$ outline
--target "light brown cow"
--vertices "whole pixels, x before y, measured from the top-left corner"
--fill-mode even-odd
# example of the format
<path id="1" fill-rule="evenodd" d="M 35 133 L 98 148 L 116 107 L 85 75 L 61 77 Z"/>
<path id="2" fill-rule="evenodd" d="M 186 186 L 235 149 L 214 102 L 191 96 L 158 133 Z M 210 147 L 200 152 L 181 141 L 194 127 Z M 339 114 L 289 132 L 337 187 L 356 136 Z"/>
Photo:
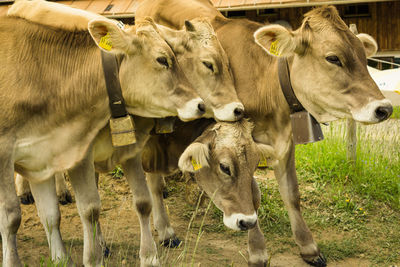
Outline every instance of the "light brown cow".
<path id="1" fill-rule="evenodd" d="M 248 246 L 250 257 L 256 263 L 261 256 L 265 257 L 268 255 L 259 255 L 265 251 L 265 242 L 257 221 L 257 211 L 260 204 L 260 193 L 257 182 L 253 179 L 253 174 L 257 167 L 261 154 L 266 155 L 270 153 L 270 147 L 262 144 L 256 144 L 251 135 L 253 125 L 245 119 L 235 123 L 216 123 L 210 120 L 201 119 L 191 122 L 177 124 L 173 134 L 153 136 L 146 145 L 142 155 L 142 161 L 150 184 L 153 197 L 153 204 L 156 209 L 154 213 L 154 224 L 160 236 L 167 236 L 174 230 L 165 228 L 161 221 L 166 218 L 156 218 L 162 214 L 157 210 L 162 199 L 162 188 L 159 183 L 155 183 L 150 180 L 157 179 L 162 175 L 168 175 L 177 171 L 178 167 L 183 171 L 194 173 L 194 177 L 197 183 L 212 199 L 215 204 L 223 213 L 223 220 L 225 225 L 234 230 L 249 230 L 249 242 Z M 169 236 L 171 242 L 180 242 Z"/>
<path id="2" fill-rule="evenodd" d="M 199 109 L 203 104 L 182 72 L 171 49 L 158 33 L 157 26 L 150 20 L 138 21 L 137 26 L 125 30 L 118 27 L 116 22 L 103 18 L 96 18 L 89 23 L 90 34 L 86 31 L 69 31 L 33 23 L 17 17 L 0 17 L 0 24 L 0 62 L 4 67 L 0 72 L 0 84 L 2 116 L 0 117 L 2 170 L 0 181 L 0 227 L 3 249 L 3 266 L 21 266 L 16 247 L 16 236 L 21 216 L 18 199 L 15 193 L 13 174 L 14 170 L 30 179 L 38 193 L 44 188 L 48 188 L 53 174 L 76 166 L 78 162 L 90 162 L 90 145 L 97 134 L 106 124 L 110 116 L 108 101 L 100 58 L 100 51 L 97 45 L 101 38 L 109 34 L 112 45 L 111 50 L 106 52 L 124 55 L 120 68 L 120 79 L 123 93 L 129 113 L 152 117 L 179 116 L 184 120 L 196 119 L 204 113 Z M 88 220 L 99 215 L 92 212 L 91 206 L 77 198 L 78 207 L 81 217 Z M 74 188 L 79 190 L 81 184 L 96 183 L 80 178 L 70 180 Z M 63 244 L 56 243 L 57 249 L 52 253 L 52 258 L 63 257 L 55 253 L 63 252 Z M 86 239 L 93 239 L 94 224 L 85 233 Z M 50 243 L 56 242 L 57 238 L 46 228 Z M 41 197 L 45 200 L 51 192 L 45 189 Z M 53 224 L 58 225 L 60 221 L 52 217 Z M 54 214 L 59 214 L 57 209 L 50 211 Z M 83 192 L 88 196 L 92 192 Z"/>
<path id="3" fill-rule="evenodd" d="M 197 91 L 206 99 L 206 104 L 212 108 L 212 112 L 207 115 L 212 115 L 221 120 L 235 120 L 243 116 L 243 106 L 239 102 L 233 87 L 232 76 L 228 67 L 228 60 L 216 38 L 211 25 L 205 20 L 198 19 L 186 22 L 184 30 L 178 31 L 171 30 L 165 27 L 157 27 L 158 31 L 177 52 L 178 60 L 185 68 L 188 75 L 195 82 Z M 140 152 L 148 137 L 149 132 L 153 126 L 153 121 L 135 117 L 136 126 L 139 130 L 136 135 L 137 141 L 136 146 L 114 149 L 111 145 L 108 127 L 103 128 L 97 136 L 94 142 L 92 159 L 95 163 L 96 170 L 100 172 L 107 172 L 112 170 L 118 163 L 123 165 L 129 183 L 134 194 L 134 202 L 137 209 L 141 226 L 141 247 L 140 254 L 142 266 L 149 266 L 158 265 L 155 246 L 152 238 L 149 220 L 149 213 L 151 209 L 151 200 L 141 168 Z M 34 22 L 45 23 L 53 27 L 68 29 L 83 30 L 87 20 L 84 13 L 72 14 L 65 14 L 64 9 L 58 10 L 60 5 L 41 1 L 19 2 L 10 9 L 9 15 L 19 16 Z M 51 201 L 55 196 L 54 192 L 49 193 L 53 188 L 31 184 L 32 192 L 35 198 L 41 220 L 53 229 L 50 243 L 54 261 L 66 256 L 58 226 L 59 214 L 56 201 Z M 71 180 L 77 180 L 73 185 L 78 202 L 87 204 L 78 204 L 78 208 L 82 209 L 84 214 L 99 214 L 100 205 L 97 190 L 93 183 L 80 183 L 79 177 L 93 177 L 93 162 L 86 159 L 69 172 Z M 97 265 L 101 262 L 104 241 L 101 234 L 98 216 L 83 216 L 83 221 L 85 232 L 84 264 L 89 266 L 94 260 Z M 57 21 L 51 22 L 54 17 L 62 21 L 83 21 L 80 25 L 76 22 L 70 24 L 66 22 L 65 26 Z M 96 239 L 87 238 L 93 229 L 93 225 L 96 225 Z M 48 193 L 43 195 L 43 191 Z"/>
<path id="4" fill-rule="evenodd" d="M 388 118 L 392 112 L 391 102 L 385 99 L 368 73 L 366 66 L 366 58 L 378 50 L 375 41 L 368 35 L 353 35 L 339 16 L 336 8 L 331 6 L 317 8 L 307 13 L 300 28 L 295 31 L 290 31 L 278 25 L 264 25 L 244 19 L 236 20 L 224 18 L 222 14 L 216 10 L 208 0 L 143 0 L 135 17 L 151 16 L 160 24 L 180 28 L 186 19 L 202 16 L 210 18 L 212 24 L 223 47 L 228 55 L 234 76 L 237 93 L 246 110 L 246 115 L 254 121 L 253 139 L 273 147 L 274 169 L 279 185 L 282 198 L 288 211 L 294 237 L 303 259 L 310 264 L 318 266 L 326 266 L 326 262 L 311 234 L 300 212 L 300 199 L 296 174 L 289 108 L 280 87 L 277 72 L 277 57 L 270 52 L 272 42 L 277 45 L 277 52 L 288 61 L 292 86 L 296 95 L 305 108 L 320 122 L 325 122 L 339 118 L 352 118 L 363 123 L 376 123 Z M 260 253 L 261 262 L 267 262 L 266 253 Z M 250 258 L 249 265 L 254 263 Z"/>

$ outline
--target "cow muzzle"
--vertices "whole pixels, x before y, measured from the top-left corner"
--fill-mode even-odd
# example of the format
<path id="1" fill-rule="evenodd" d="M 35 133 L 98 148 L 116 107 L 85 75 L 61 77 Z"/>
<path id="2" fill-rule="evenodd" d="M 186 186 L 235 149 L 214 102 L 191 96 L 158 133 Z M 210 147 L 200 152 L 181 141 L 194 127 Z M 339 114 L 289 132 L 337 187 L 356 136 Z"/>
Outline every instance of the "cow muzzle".
<path id="1" fill-rule="evenodd" d="M 188 121 L 200 118 L 205 113 L 206 109 L 204 102 L 201 98 L 195 98 L 197 99 L 193 99 L 186 103 L 183 107 L 178 109 L 178 114 L 179 118 L 183 121 Z"/>
<path id="2" fill-rule="evenodd" d="M 254 211 L 254 214 L 250 215 L 246 215 L 241 213 L 234 213 L 229 216 L 224 215 L 224 216 L 223 220 L 225 225 L 229 228 L 233 230 L 239 231 L 239 230 L 243 231 L 252 229 L 256 224 L 257 222 L 257 215 Z"/>
<path id="3" fill-rule="evenodd" d="M 222 107 L 217 109 L 213 109 L 215 119 L 219 121 L 237 121 L 244 117 L 244 107 L 242 103 L 238 102 L 234 102 L 225 105 Z"/>
<path id="4" fill-rule="evenodd" d="M 392 103 L 387 99 L 382 99 L 384 100 L 380 100 L 372 101 L 362 108 L 356 111 L 352 111 L 352 113 L 353 119 L 359 122 L 370 123 L 377 123 L 385 120 L 389 118 L 392 114 L 393 110 Z"/>

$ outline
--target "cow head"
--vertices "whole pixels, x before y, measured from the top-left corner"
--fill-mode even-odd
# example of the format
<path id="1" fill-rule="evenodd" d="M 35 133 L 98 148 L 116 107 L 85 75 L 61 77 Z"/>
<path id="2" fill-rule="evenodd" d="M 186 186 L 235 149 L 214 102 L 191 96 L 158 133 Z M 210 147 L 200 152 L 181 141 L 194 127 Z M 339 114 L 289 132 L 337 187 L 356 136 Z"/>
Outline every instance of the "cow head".
<path id="1" fill-rule="evenodd" d="M 220 121 L 235 121 L 242 118 L 244 114 L 244 109 L 243 105 L 238 99 L 234 86 L 233 77 L 230 71 L 228 59 L 210 23 L 205 19 L 198 18 L 185 22 L 185 28 L 179 32 L 159 25 L 160 32 L 167 42 L 172 48 L 185 73 L 199 94 L 204 100 L 207 106 L 212 109 L 207 109 L 206 116 L 215 118 Z"/>
<path id="2" fill-rule="evenodd" d="M 296 95 L 305 108 L 320 122 L 324 122 L 346 117 L 365 123 L 376 123 L 387 119 L 391 114 L 393 109 L 389 100 L 385 99 L 377 86 L 367 71 L 367 57 L 372 56 L 377 50 L 377 44 L 371 36 L 364 34 L 354 35 L 340 17 L 335 7 L 328 6 L 314 9 L 306 14 L 301 27 L 295 31 L 290 31 L 279 25 L 271 25 L 265 26 L 256 31 L 254 35 L 256 42 L 270 54 L 274 56 L 287 57 L 289 64 L 292 85 Z"/>
<path id="3" fill-rule="evenodd" d="M 265 154 L 269 155 L 270 151 L 270 147 L 265 145 L 258 145 L 254 142 L 251 134 L 252 126 L 247 120 L 243 120 L 233 123 L 225 123 L 221 122 L 210 126 L 190 145 L 186 149 L 180 157 L 178 165 L 182 171 L 194 172 L 194 176 L 200 188 L 206 192 L 212 199 L 215 204 L 224 214 L 224 224 L 228 227 L 235 230 L 247 230 L 255 226 L 257 220 L 257 216 L 256 212 L 260 204 L 260 192 L 257 183 L 253 177 L 253 174 L 257 167 L 260 157 L 260 150 Z"/>
<path id="4" fill-rule="evenodd" d="M 120 79 L 123 95 L 127 105 L 127 109 L 129 113 L 145 117 L 155 117 L 178 116 L 185 121 L 201 117 L 205 111 L 205 107 L 202 99 L 200 99 L 183 73 L 172 50 L 160 35 L 157 27 L 151 19 L 147 18 L 142 21 L 138 21 L 135 27 L 124 29 L 118 27 L 116 21 L 105 19 L 95 19 L 89 22 L 89 31 L 96 43 L 103 51 L 116 54 L 123 55 L 123 60 L 120 67 Z"/>

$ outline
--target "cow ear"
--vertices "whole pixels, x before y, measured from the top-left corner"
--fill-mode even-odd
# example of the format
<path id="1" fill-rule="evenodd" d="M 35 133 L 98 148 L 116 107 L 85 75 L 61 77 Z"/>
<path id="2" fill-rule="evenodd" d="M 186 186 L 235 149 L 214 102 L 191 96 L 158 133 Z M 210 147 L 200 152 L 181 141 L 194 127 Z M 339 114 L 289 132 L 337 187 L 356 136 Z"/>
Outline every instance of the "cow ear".
<path id="1" fill-rule="evenodd" d="M 94 40 L 101 50 L 111 53 L 132 53 L 136 46 L 140 45 L 140 43 L 133 40 L 136 36 L 131 36 L 126 33 L 123 29 L 118 26 L 116 21 L 111 20 L 101 18 L 103 19 L 95 19 L 90 21 L 88 25 L 89 32 Z"/>
<path id="2" fill-rule="evenodd" d="M 280 56 L 287 57 L 304 50 L 300 48 L 304 45 L 304 44 L 298 40 L 301 38 L 297 38 L 296 34 L 301 34 L 292 32 L 280 25 L 271 25 L 265 26 L 257 30 L 254 34 L 255 42 L 259 45 L 269 54 L 273 56 Z"/>
<path id="3" fill-rule="evenodd" d="M 358 39 L 359 38 L 363 45 L 365 50 L 366 56 L 369 57 L 374 56 L 378 49 L 378 46 L 376 42 L 373 37 L 367 34 L 362 33 L 357 35 Z"/>
<path id="4" fill-rule="evenodd" d="M 208 158 L 209 160 L 209 148 L 208 144 L 198 143 L 200 142 L 195 142 L 193 143 L 187 147 L 181 156 L 178 163 L 179 168 L 184 172 L 195 172 L 205 167 L 209 167 Z"/>

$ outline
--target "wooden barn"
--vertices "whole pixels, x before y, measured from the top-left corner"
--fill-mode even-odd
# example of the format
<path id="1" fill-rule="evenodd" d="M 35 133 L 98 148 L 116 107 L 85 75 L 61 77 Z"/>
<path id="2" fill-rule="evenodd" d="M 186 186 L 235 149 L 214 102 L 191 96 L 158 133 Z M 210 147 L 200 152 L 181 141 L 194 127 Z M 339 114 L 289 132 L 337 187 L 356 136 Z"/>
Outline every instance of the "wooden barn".
<path id="1" fill-rule="evenodd" d="M 400 0 L 209 0 L 222 12 L 228 17 L 237 18 L 243 17 L 260 22 L 277 22 L 296 29 L 300 24 L 302 19 L 302 15 L 315 6 L 330 4 L 337 7 L 344 21 L 348 24 L 356 24 L 359 33 L 367 33 L 374 37 L 377 41 L 379 48 L 376 58 L 390 62 L 400 64 Z M 136 10 L 141 0 L 71 0 L 69 1 L 57 1 L 57 2 L 104 15 L 108 17 L 119 19 L 126 23 L 133 23 Z M 4 0 L 0 0 L 0 15 L 6 14 L 9 5 L 14 1 Z M 382 69 L 392 68 L 393 65 L 370 60 L 369 65 Z"/>

